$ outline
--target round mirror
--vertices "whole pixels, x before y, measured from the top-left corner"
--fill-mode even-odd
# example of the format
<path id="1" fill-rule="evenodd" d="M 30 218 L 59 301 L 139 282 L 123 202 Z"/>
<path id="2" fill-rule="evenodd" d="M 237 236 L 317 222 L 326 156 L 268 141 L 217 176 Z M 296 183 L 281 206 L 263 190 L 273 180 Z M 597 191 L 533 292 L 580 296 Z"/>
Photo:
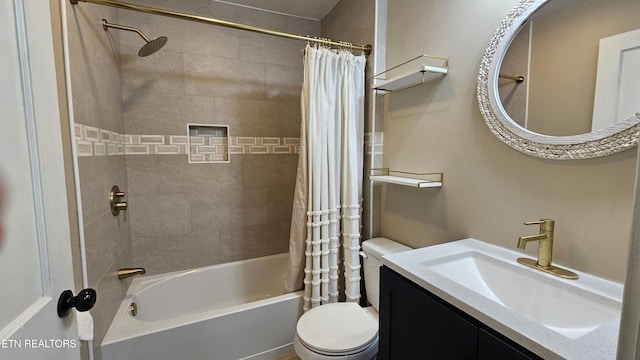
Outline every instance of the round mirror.
<path id="1" fill-rule="evenodd" d="M 507 16 L 496 31 L 483 57 L 478 77 L 478 99 L 481 111 L 489 128 L 501 140 L 510 146 L 529 155 L 552 159 L 579 159 L 603 156 L 625 150 L 636 145 L 640 131 L 640 31 L 640 21 L 636 18 L 640 10 L 640 3 L 636 0 L 522 0 Z"/>

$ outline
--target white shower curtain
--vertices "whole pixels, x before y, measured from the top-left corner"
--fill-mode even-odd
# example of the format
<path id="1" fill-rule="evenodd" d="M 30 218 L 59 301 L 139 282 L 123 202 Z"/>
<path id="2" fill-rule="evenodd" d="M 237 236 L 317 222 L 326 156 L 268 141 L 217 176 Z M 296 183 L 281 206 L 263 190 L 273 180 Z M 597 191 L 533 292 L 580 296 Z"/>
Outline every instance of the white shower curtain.
<path id="1" fill-rule="evenodd" d="M 304 286 L 304 311 L 319 305 L 339 301 L 339 267 L 344 268 L 344 292 L 346 301 L 360 301 L 360 258 L 359 260 L 363 164 L 364 88 L 364 69 L 366 60 L 364 56 L 355 56 L 349 52 L 307 46 L 304 51 L 304 77 L 301 101 L 302 112 L 301 139 L 290 239 L 290 266 L 285 282 L 286 291 L 295 291 Z"/>

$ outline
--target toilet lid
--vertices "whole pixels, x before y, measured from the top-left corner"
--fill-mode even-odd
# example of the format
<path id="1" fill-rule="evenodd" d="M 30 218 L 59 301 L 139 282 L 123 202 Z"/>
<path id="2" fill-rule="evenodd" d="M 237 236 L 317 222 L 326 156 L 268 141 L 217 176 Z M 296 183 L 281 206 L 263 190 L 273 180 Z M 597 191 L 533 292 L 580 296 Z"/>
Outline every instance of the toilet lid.
<path id="1" fill-rule="evenodd" d="M 317 352 L 325 354 L 341 354 L 353 352 L 367 345 L 376 339 L 378 334 L 378 322 L 356 303 L 334 303 L 325 305 L 309 310 L 299 319 L 296 329 L 299 340 L 307 347 Z"/>

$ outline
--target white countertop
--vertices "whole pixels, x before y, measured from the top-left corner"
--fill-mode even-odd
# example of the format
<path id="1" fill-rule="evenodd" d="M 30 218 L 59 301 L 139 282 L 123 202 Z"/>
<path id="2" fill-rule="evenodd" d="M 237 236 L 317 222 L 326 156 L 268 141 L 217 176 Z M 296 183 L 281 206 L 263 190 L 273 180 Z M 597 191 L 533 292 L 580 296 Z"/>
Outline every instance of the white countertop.
<path id="1" fill-rule="evenodd" d="M 619 283 L 600 278 L 571 269 L 579 275 L 579 280 L 565 280 L 516 263 L 517 257 L 530 257 L 523 253 L 489 244 L 475 239 L 465 239 L 457 241 L 384 256 L 383 264 L 425 289 L 446 301 L 512 340 L 545 359 L 606 360 L 614 360 L 616 355 L 620 316 L 616 317 L 590 332 L 576 339 L 566 337 L 530 319 L 525 316 L 427 268 L 423 263 L 463 252 L 471 251 L 512 262 L 518 267 L 517 271 L 530 272 L 538 279 L 566 289 L 578 289 L 582 292 L 591 294 L 591 301 L 605 302 L 618 310 L 621 308 L 623 285 Z"/>

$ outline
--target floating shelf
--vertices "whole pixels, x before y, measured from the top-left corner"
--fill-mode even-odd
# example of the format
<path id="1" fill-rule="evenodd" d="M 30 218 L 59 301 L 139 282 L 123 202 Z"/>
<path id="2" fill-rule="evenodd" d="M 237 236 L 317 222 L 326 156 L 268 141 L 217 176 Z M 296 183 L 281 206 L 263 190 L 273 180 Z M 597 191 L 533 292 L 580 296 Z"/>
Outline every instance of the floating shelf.
<path id="1" fill-rule="evenodd" d="M 428 188 L 443 187 L 443 173 L 416 173 L 400 171 L 394 171 L 387 168 L 375 168 L 370 170 L 372 173 L 369 177 L 370 180 L 378 182 L 388 183 L 401 185 L 420 188 Z"/>
<path id="2" fill-rule="evenodd" d="M 373 77 L 373 82 L 372 89 L 377 90 L 391 92 L 397 91 L 420 85 L 424 83 L 440 77 L 448 73 L 448 58 L 437 57 L 426 55 L 421 55 L 389 69 Z"/>

